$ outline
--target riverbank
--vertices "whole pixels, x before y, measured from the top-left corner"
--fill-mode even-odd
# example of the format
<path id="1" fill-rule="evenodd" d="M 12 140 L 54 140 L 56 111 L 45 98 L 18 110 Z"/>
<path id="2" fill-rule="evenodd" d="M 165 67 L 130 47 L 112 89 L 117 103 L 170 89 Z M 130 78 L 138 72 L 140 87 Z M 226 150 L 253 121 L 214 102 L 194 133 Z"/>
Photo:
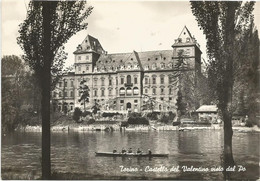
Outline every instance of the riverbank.
<path id="1" fill-rule="evenodd" d="M 103 124 L 101 123 L 88 125 L 80 123 L 66 124 L 61 124 L 52 126 L 51 129 L 52 132 L 67 132 L 71 131 L 75 132 L 94 131 L 182 131 L 203 130 L 219 130 L 223 129 L 223 125 L 213 124 L 210 126 L 187 126 L 189 125 L 181 126 L 162 125 L 158 126 L 136 125 L 131 125 L 128 127 L 120 127 L 120 123 L 112 123 L 108 124 L 107 122 Z M 232 128 L 234 132 L 260 132 L 260 128 L 256 126 L 252 127 L 238 126 L 236 126 Z M 27 125 L 27 126 L 17 128 L 16 131 L 33 132 L 41 132 L 42 129 L 41 126 L 31 126 Z"/>

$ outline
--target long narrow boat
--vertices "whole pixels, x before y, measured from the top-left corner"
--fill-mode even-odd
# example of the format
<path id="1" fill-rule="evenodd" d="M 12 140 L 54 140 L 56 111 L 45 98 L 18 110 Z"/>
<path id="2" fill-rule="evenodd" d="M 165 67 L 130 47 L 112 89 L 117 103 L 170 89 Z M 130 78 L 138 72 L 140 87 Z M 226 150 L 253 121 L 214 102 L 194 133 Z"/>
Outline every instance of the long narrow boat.
<path id="1" fill-rule="evenodd" d="M 153 154 L 143 153 L 139 154 L 135 153 L 120 153 L 116 152 L 118 153 L 108 152 L 95 152 L 96 156 L 105 156 L 120 157 L 130 156 L 141 157 L 168 157 L 168 154 L 159 154 L 151 153 Z"/>

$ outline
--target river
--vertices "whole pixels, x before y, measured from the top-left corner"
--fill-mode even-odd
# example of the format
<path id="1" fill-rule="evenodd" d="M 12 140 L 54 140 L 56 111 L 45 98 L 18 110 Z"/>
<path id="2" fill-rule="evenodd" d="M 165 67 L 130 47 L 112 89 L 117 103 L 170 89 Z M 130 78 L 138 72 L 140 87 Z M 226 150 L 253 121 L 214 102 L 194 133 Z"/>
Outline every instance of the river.
<path id="1" fill-rule="evenodd" d="M 209 171 L 183 172 L 183 166 L 197 168 L 201 167 L 206 168 L 220 167 L 223 144 L 223 130 L 193 130 L 184 132 L 174 131 L 166 131 L 158 132 L 154 131 L 140 132 L 86 132 L 52 133 L 51 138 L 51 149 L 52 171 L 60 173 L 72 173 L 84 175 L 89 179 L 101 178 L 110 179 L 116 178 L 135 179 L 163 179 L 167 178 L 176 179 L 201 179 L 219 180 L 223 179 L 223 175 L 221 171 Z M 41 133 L 16 132 L 2 137 L 2 152 L 1 156 L 2 172 L 2 178 L 16 179 L 31 178 L 35 179 L 41 176 L 41 168 L 40 164 L 41 156 Z M 259 179 L 259 133 L 243 133 L 235 132 L 233 136 L 233 152 L 236 165 L 242 165 L 246 170 L 239 172 L 237 166 L 235 172 L 232 172 L 232 178 L 237 179 L 245 178 L 246 179 Z M 132 147 L 135 151 L 138 147 L 145 151 L 150 148 L 154 153 L 165 153 L 169 154 L 169 158 L 132 158 L 96 157 L 94 151 L 112 151 L 114 147 L 119 149 Z M 174 166 L 175 169 L 179 165 L 180 171 L 169 170 Z M 135 168 L 139 170 L 136 172 L 130 172 L 130 170 Z M 158 169 L 164 167 L 167 171 Z"/>

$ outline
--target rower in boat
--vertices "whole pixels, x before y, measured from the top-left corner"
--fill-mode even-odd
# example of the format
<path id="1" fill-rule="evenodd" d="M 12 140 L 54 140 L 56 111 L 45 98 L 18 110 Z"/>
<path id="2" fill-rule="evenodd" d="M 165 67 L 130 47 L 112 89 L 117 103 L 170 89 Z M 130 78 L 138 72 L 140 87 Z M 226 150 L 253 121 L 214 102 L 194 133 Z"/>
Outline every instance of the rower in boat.
<path id="1" fill-rule="evenodd" d="M 152 152 L 149 148 L 148 150 L 148 155 L 151 156 L 152 156 Z"/>
<path id="2" fill-rule="evenodd" d="M 138 148 L 136 153 L 138 154 L 142 154 L 142 150 L 141 152 L 140 148 Z"/>
<path id="3" fill-rule="evenodd" d="M 126 153 L 126 149 L 124 147 L 122 150 L 122 154 L 125 154 Z"/>
<path id="4" fill-rule="evenodd" d="M 113 153 L 117 153 L 116 147 L 115 149 L 114 147 Z"/>

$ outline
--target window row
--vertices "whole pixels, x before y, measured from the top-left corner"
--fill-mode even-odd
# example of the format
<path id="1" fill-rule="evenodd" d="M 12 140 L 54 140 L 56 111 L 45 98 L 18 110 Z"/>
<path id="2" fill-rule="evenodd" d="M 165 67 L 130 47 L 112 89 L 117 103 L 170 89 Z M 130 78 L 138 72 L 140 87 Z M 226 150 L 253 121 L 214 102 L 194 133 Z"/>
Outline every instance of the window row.
<path id="1" fill-rule="evenodd" d="M 53 96 L 54 98 L 61 97 L 59 98 L 68 97 L 74 97 L 74 91 L 65 91 L 63 93 L 61 92 L 60 92 L 56 93 L 58 92 L 53 92 Z"/>
<path id="2" fill-rule="evenodd" d="M 79 60 L 89 60 L 89 55 L 84 56 L 80 55 L 82 56 L 78 55 L 77 58 Z"/>
<path id="3" fill-rule="evenodd" d="M 129 96 L 134 95 L 138 95 L 139 93 L 139 89 L 136 87 L 133 88 L 133 89 L 129 87 L 125 89 L 126 88 L 122 87 L 119 89 L 119 95 L 121 96 L 128 95 Z"/>
<path id="4" fill-rule="evenodd" d="M 144 80 L 144 84 L 150 84 L 150 78 L 149 77 L 145 77 Z M 157 77 L 152 77 L 151 82 L 153 84 L 157 84 Z M 160 79 L 160 84 L 165 84 L 165 77 L 161 76 Z M 173 81 L 173 78 L 170 76 L 168 76 L 168 82 L 170 85 Z"/>
<path id="5" fill-rule="evenodd" d="M 144 68 L 145 70 L 149 70 L 150 68 L 155 69 L 160 68 L 161 69 L 170 68 L 170 69 L 174 68 L 174 67 L 173 63 L 169 63 L 166 67 L 166 64 L 165 63 L 161 63 L 160 66 L 157 66 L 157 63 L 152 64 L 151 66 L 149 65 L 145 65 Z"/>
<path id="6" fill-rule="evenodd" d="M 152 94 L 154 95 L 158 94 L 156 92 L 157 88 L 152 88 Z M 168 94 L 171 95 L 172 95 L 173 91 L 172 88 L 169 88 L 168 90 Z M 165 89 L 163 88 L 160 89 L 160 94 L 165 94 Z M 145 88 L 144 91 L 145 94 L 148 94 L 148 90 L 150 89 Z"/>
<path id="7" fill-rule="evenodd" d="M 81 65 L 79 65 L 75 68 L 80 72 L 82 71 L 82 73 L 86 73 L 85 72 L 86 69 L 86 71 L 89 71 L 90 67 L 88 64 L 87 66 L 83 65 L 85 66 Z M 84 66 L 85 68 L 85 70 L 84 70 Z"/>
<path id="8" fill-rule="evenodd" d="M 70 87 L 68 86 L 73 87 L 74 85 L 74 81 L 72 80 L 70 81 L 70 85 L 68 80 L 64 80 L 61 82 L 59 82 L 59 87 Z"/>
<path id="9" fill-rule="evenodd" d="M 128 65 L 112 66 L 105 67 L 107 66 L 100 67 L 96 67 L 94 68 L 94 72 L 106 71 L 110 71 L 125 70 L 138 69 L 141 67 L 137 64 L 132 65 L 130 64 Z"/>

